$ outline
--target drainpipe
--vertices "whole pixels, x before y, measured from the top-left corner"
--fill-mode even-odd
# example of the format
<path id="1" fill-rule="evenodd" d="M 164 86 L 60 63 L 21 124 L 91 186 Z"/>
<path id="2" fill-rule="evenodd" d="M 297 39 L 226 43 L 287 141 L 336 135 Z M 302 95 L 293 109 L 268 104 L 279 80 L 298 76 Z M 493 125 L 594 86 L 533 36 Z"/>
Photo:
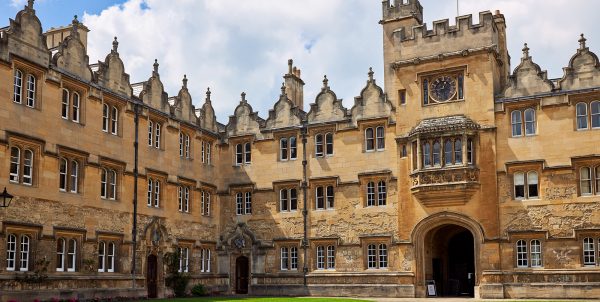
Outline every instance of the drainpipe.
<path id="1" fill-rule="evenodd" d="M 308 213 L 307 204 L 307 153 L 306 149 L 307 139 L 307 121 L 305 118 L 302 122 L 301 134 L 302 138 L 303 150 L 303 159 L 302 163 L 303 169 L 303 179 L 302 183 L 303 197 L 303 222 L 304 234 L 302 244 L 303 249 L 304 253 L 303 270 L 303 282 L 304 286 L 307 286 L 308 262 L 308 234 L 307 217 Z"/>
<path id="2" fill-rule="evenodd" d="M 137 239 L 137 208 L 138 174 L 138 143 L 139 121 L 139 105 L 136 101 L 134 104 L 134 121 L 135 127 L 134 150 L 134 171 L 133 202 L 133 217 L 132 240 L 133 243 L 132 248 L 132 266 L 131 270 L 132 280 L 132 286 L 134 290 L 136 287 L 136 280 L 135 276 L 136 268 L 136 261 Z"/>

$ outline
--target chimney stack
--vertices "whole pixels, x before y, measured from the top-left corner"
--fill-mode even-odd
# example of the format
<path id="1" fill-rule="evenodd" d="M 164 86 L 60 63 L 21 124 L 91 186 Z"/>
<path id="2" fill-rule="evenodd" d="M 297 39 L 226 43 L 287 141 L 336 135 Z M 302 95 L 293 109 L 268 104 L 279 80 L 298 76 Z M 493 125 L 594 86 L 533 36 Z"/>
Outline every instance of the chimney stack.
<path id="1" fill-rule="evenodd" d="M 284 75 L 285 85 L 285 89 L 287 96 L 293 104 L 303 110 L 303 89 L 304 83 L 301 78 L 301 71 L 295 66 L 293 66 L 293 60 L 289 58 L 288 63 L 288 73 Z"/>

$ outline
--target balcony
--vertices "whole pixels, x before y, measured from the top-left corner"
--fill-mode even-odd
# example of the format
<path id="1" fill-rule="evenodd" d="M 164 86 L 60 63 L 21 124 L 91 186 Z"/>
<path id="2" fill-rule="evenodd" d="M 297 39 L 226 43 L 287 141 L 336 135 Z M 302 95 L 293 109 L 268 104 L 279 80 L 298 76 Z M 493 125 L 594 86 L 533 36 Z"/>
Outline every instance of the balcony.
<path id="1" fill-rule="evenodd" d="M 464 205 L 470 200 L 474 193 L 478 191 L 480 187 L 479 178 L 479 169 L 471 166 L 461 166 L 459 167 L 450 167 L 426 169 L 414 172 L 410 175 L 411 179 L 411 193 L 424 205 L 428 207 L 450 206 L 457 205 Z"/>

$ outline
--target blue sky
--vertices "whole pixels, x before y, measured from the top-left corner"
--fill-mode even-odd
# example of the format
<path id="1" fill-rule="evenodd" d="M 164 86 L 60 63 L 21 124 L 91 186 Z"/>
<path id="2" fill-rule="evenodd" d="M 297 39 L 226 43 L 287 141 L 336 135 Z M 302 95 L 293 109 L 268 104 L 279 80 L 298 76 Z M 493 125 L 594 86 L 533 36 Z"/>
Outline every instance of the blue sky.
<path id="1" fill-rule="evenodd" d="M 305 111 L 320 90 L 323 75 L 327 75 L 332 89 L 343 101 L 344 106 L 350 107 L 365 84 L 368 68 L 372 66 L 379 84 L 383 83 L 382 33 L 378 22 L 381 17 L 381 0 L 117 0 L 36 0 L 35 9 L 45 29 L 69 24 L 75 14 L 91 29 L 88 38 L 88 52 L 91 63 L 102 60 L 111 49 L 114 35 L 119 37 L 119 51 L 133 83 L 146 80 L 150 77 L 155 57 L 159 61 L 161 78 L 169 95 L 177 95 L 184 73 L 189 80 L 188 85 L 196 107 L 203 103 L 207 86 L 211 87 L 213 101 L 219 121 L 225 122 L 239 102 L 241 92 L 245 91 L 250 104 L 265 118 L 278 97 L 283 75 L 287 70 L 287 58 L 293 58 L 300 69 L 305 83 Z M 577 48 L 579 35 L 585 33 L 591 50 L 600 55 L 600 34 L 597 15 L 600 10 L 600 1 L 578 0 L 460 0 L 460 14 L 473 14 L 476 23 L 479 11 L 500 9 L 507 19 L 508 42 L 512 69 L 519 64 L 523 43 L 527 41 L 534 61 L 547 70 L 549 78 L 558 78 Z M 456 1 L 421 0 L 425 21 L 430 29 L 432 21 L 447 18 L 454 24 Z M 0 27 L 8 25 L 8 21 L 26 4 L 27 0 L 0 0 Z"/>

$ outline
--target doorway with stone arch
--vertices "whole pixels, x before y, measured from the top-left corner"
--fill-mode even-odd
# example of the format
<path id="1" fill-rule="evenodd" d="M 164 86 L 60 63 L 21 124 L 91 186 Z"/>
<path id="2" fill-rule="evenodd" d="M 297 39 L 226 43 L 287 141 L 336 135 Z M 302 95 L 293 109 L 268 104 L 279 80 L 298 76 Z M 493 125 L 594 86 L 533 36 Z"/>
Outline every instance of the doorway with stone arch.
<path id="1" fill-rule="evenodd" d="M 413 239 L 415 243 L 416 261 L 416 295 L 422 297 L 427 296 L 426 289 L 426 284 L 435 281 L 437 296 L 446 297 L 455 297 L 459 296 L 474 297 L 479 280 L 478 272 L 479 252 L 483 236 L 483 231 L 479 224 L 470 218 L 459 213 L 443 212 L 428 217 L 419 222 L 413 231 Z"/>
<path id="2" fill-rule="evenodd" d="M 249 261 L 248 257 L 244 256 L 240 256 L 236 258 L 235 265 L 235 271 L 236 273 L 235 278 L 236 282 L 235 286 L 236 290 L 235 289 L 236 294 L 248 294 L 249 284 Z"/>

